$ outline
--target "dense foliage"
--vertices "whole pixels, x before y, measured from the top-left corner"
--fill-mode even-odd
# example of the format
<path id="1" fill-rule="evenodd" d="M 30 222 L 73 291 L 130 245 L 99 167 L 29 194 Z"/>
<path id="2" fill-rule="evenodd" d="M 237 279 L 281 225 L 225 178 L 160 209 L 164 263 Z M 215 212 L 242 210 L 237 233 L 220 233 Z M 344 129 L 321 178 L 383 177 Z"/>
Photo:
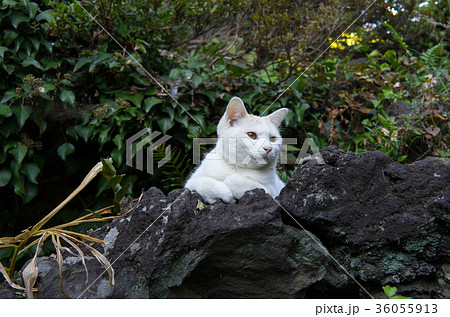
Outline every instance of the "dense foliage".
<path id="1" fill-rule="evenodd" d="M 378 149 L 399 161 L 411 163 L 426 156 L 450 156 L 448 112 L 449 104 L 449 9 L 444 2 L 388 1 L 293 1 L 177 0 L 166 2 L 154 0 L 128 1 L 54 1 L 3 0 L 0 10 L 0 184 L 0 232 L 9 234 L 30 225 L 69 194 L 91 167 L 102 158 L 112 157 L 117 171 L 126 175 L 122 180 L 134 194 L 153 185 L 168 191 L 180 187 L 192 168 L 192 139 L 196 137 L 214 137 L 217 123 L 229 99 L 235 95 L 242 97 L 250 112 L 259 113 L 285 106 L 291 110 L 285 121 L 284 136 L 298 138 L 300 144 L 288 148 L 293 156 L 306 137 L 313 138 L 320 148 L 333 144 L 356 153 Z M 172 160 L 150 175 L 125 165 L 125 140 L 145 127 L 170 135 Z M 110 181 L 106 178 L 87 188 L 77 203 L 72 203 L 60 220 L 66 221 L 88 209 L 94 209 L 112 200 L 109 193 Z M 295 167 L 287 164 L 280 172 L 286 180 Z M 163 158 L 166 147 L 156 149 L 155 158 Z"/>

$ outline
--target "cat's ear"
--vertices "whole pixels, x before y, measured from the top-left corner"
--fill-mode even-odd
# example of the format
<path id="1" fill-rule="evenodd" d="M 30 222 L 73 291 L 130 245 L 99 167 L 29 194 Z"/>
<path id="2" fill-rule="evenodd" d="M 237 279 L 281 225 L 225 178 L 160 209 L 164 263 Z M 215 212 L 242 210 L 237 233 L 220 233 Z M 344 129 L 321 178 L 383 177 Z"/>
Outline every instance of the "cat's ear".
<path id="1" fill-rule="evenodd" d="M 278 127 L 281 124 L 288 112 L 288 109 L 286 108 L 281 108 L 271 114 L 267 116 L 272 123 L 276 126 Z"/>
<path id="2" fill-rule="evenodd" d="M 233 97 L 230 101 L 227 107 L 225 115 L 228 126 L 233 126 L 239 119 L 243 118 L 248 115 L 243 102 L 240 98 L 236 97 Z"/>

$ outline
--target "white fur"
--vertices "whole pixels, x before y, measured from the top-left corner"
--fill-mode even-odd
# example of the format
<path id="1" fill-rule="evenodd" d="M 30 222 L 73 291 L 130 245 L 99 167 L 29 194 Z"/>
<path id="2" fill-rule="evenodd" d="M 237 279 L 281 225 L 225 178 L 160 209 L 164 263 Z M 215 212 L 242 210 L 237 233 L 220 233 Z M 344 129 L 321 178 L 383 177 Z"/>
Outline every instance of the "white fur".
<path id="1" fill-rule="evenodd" d="M 261 188 L 274 197 L 278 195 L 285 185 L 276 173 L 276 165 L 281 147 L 282 141 L 278 128 L 287 113 L 287 108 L 280 109 L 265 117 L 259 117 L 248 114 L 241 99 L 236 97 L 230 100 L 225 113 L 219 122 L 217 130 L 218 134 L 218 141 L 214 150 L 207 154 L 200 165 L 187 181 L 185 187 L 198 192 L 207 203 L 213 203 L 219 199 L 227 203 L 231 203 L 242 197 L 246 191 L 257 188 Z M 254 140 L 248 135 L 249 131 L 255 133 L 258 137 Z M 277 140 L 270 140 L 274 136 Z"/>

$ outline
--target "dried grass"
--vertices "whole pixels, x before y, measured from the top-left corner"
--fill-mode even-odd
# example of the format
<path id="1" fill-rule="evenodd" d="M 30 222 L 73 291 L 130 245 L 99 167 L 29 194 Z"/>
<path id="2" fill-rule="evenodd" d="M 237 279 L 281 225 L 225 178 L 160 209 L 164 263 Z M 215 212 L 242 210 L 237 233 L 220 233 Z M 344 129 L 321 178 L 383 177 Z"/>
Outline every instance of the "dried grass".
<path id="1" fill-rule="evenodd" d="M 31 229 L 25 229 L 18 235 L 14 237 L 6 237 L 0 238 L 0 249 L 9 248 L 15 248 L 14 253 L 12 258 L 10 268 L 5 268 L 0 262 L 0 271 L 10 286 L 18 290 L 25 291 L 28 298 L 33 298 L 33 292 L 38 291 L 34 287 L 39 273 L 37 264 L 37 260 L 43 245 L 47 238 L 51 237 L 52 242 L 56 252 L 56 260 L 58 264 L 60 279 L 60 287 L 63 294 L 67 297 L 70 297 L 64 292 L 62 271 L 64 259 L 61 251 L 67 251 L 71 254 L 80 257 L 86 273 L 86 287 L 92 292 L 88 287 L 89 275 L 85 260 L 85 256 L 80 246 L 86 248 L 95 257 L 108 273 L 110 285 L 114 285 L 114 271 L 108 259 L 88 243 L 104 243 L 101 239 L 95 238 L 88 235 L 68 230 L 66 229 L 83 223 L 104 222 L 124 217 L 132 211 L 134 207 L 120 215 L 112 215 L 113 205 L 78 218 L 72 221 L 52 227 L 46 229 L 42 229 L 49 220 L 53 217 L 100 173 L 103 167 L 102 162 L 98 162 L 90 171 L 79 186 L 61 203 Z M 22 274 L 25 287 L 18 285 L 12 281 L 12 277 L 17 259 L 17 255 L 37 245 L 33 258 L 25 268 Z M 72 252 L 69 247 L 64 247 L 61 243 L 61 239 L 76 251 Z M 142 195 L 136 201 L 135 207 L 140 202 Z M 97 216 L 103 216 L 101 219 Z"/>

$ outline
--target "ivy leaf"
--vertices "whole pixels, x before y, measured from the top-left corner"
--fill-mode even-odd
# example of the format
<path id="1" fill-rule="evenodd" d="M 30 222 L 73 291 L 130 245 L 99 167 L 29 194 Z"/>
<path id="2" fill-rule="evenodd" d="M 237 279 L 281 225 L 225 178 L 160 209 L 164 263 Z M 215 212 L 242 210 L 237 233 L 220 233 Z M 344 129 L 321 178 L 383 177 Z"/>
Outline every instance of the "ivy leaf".
<path id="1" fill-rule="evenodd" d="M 20 13 L 15 12 L 11 14 L 9 18 L 10 18 L 11 24 L 16 30 L 18 26 L 18 25 L 23 22 L 29 22 L 31 18 L 21 13 Z"/>
<path id="2" fill-rule="evenodd" d="M 31 183 L 38 184 L 37 177 L 39 175 L 40 171 L 40 169 L 38 165 L 34 163 L 25 163 L 21 168 L 21 170 L 22 174 L 26 175 Z"/>
<path id="3" fill-rule="evenodd" d="M 8 91 L 6 92 L 5 92 L 3 97 L 0 102 L 1 103 L 7 102 L 8 101 L 14 97 L 16 97 L 16 93 L 12 91 Z"/>
<path id="4" fill-rule="evenodd" d="M 144 93 L 131 94 L 121 93 L 116 93 L 116 96 L 119 97 L 123 98 L 125 100 L 132 102 L 136 107 L 140 107 L 141 104 L 144 97 Z"/>
<path id="5" fill-rule="evenodd" d="M 71 103 L 69 104 L 74 104 L 75 100 L 75 95 L 73 91 L 61 89 L 61 93 L 60 97 L 61 101 Z"/>
<path id="6" fill-rule="evenodd" d="M 10 107 L 4 104 L 0 104 L 0 116 L 6 117 L 10 117 L 12 114 L 13 113 Z"/>
<path id="7" fill-rule="evenodd" d="M 123 159 L 122 153 L 123 154 L 116 146 L 111 152 L 111 156 L 115 163 L 116 162 L 119 167 L 122 163 Z"/>
<path id="8" fill-rule="evenodd" d="M 8 30 L 8 29 L 3 31 L 3 38 L 4 44 L 7 48 L 18 36 L 20 34 L 12 30 Z"/>
<path id="9" fill-rule="evenodd" d="M 48 22 L 55 22 L 55 18 L 53 14 L 54 12 L 54 10 L 50 9 L 48 10 L 46 10 L 37 15 L 36 18 L 37 21 L 46 20 Z"/>
<path id="10" fill-rule="evenodd" d="M 19 127 L 19 129 L 22 129 L 26 121 L 29 117 L 31 112 L 30 111 L 27 106 L 21 106 L 14 109 L 14 114 L 15 112 L 18 121 Z"/>
<path id="11" fill-rule="evenodd" d="M 31 65 L 32 65 L 38 69 L 42 69 L 42 65 L 36 60 L 32 57 L 29 58 L 25 60 L 21 63 L 22 66 L 27 67 Z"/>
<path id="12" fill-rule="evenodd" d="M 74 128 L 78 135 L 83 138 L 83 140 L 87 143 L 89 136 L 91 136 L 94 128 L 91 126 L 86 126 L 78 125 Z"/>
<path id="13" fill-rule="evenodd" d="M 152 98 L 145 99 L 144 102 L 144 109 L 147 114 L 155 104 L 156 105 L 159 104 L 163 102 L 163 100 L 155 97 L 150 97 Z"/>
<path id="14" fill-rule="evenodd" d="M 46 56 L 39 61 L 43 64 L 43 70 L 46 71 L 50 69 L 55 69 L 59 67 L 62 62 L 63 61 L 53 61 L 49 59 Z"/>
<path id="15" fill-rule="evenodd" d="M 8 168 L 4 167 L 0 169 L 0 187 L 2 187 L 6 186 L 9 182 L 11 178 L 12 175 L 10 170 Z"/>
<path id="16" fill-rule="evenodd" d="M 3 59 L 5 51 L 9 50 L 8 49 L 8 48 L 4 46 L 0 46 L 0 58 L 1 58 Z"/>
<path id="17" fill-rule="evenodd" d="M 38 8 L 38 4 L 34 2 L 27 2 L 27 7 L 28 13 L 30 18 L 32 18 L 36 15 Z"/>
<path id="18" fill-rule="evenodd" d="M 83 57 L 79 59 L 75 65 L 73 71 L 75 72 L 88 63 L 92 62 L 91 61 L 91 58 L 87 57 Z"/>
<path id="19" fill-rule="evenodd" d="M 67 156 L 75 151 L 75 148 L 73 144 L 66 142 L 58 147 L 57 152 L 58 156 L 64 161 L 66 161 Z"/>
<path id="20" fill-rule="evenodd" d="M 109 141 L 110 137 L 108 135 L 110 128 L 107 128 L 107 129 L 100 131 L 99 136 L 100 145 L 102 146 L 103 145 L 108 141 Z"/>
<path id="21" fill-rule="evenodd" d="M 29 202 L 37 195 L 38 191 L 38 187 L 36 184 L 30 183 L 26 183 L 25 186 L 25 193 L 23 199 L 24 204 L 26 204 Z"/>
<path id="22" fill-rule="evenodd" d="M 9 150 L 9 153 L 13 155 L 15 159 L 17 166 L 20 166 L 21 163 L 25 157 L 26 153 L 27 155 L 28 148 L 27 146 L 20 143 L 18 143 L 16 147 L 12 149 Z"/>
<path id="23" fill-rule="evenodd" d="M 47 126 L 47 122 L 38 116 L 36 115 L 34 115 L 33 118 L 34 122 L 36 123 L 39 128 L 39 132 L 40 136 L 45 132 Z"/>
<path id="24" fill-rule="evenodd" d="M 162 118 L 158 120 L 157 121 L 157 122 L 160 128 L 164 134 L 171 128 L 173 127 L 174 123 L 175 122 L 169 119 L 171 118 Z"/>

